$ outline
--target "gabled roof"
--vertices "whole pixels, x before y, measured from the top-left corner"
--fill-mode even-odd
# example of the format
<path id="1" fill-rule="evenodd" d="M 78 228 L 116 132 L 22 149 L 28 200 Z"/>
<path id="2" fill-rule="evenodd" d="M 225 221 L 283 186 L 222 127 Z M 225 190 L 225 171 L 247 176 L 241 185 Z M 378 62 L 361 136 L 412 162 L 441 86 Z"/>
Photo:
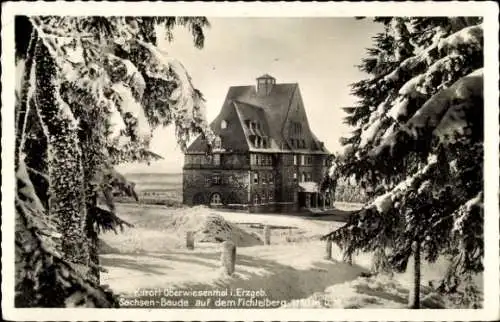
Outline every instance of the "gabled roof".
<path id="1" fill-rule="evenodd" d="M 227 151 L 252 151 L 273 152 L 290 151 L 291 149 L 283 133 L 284 127 L 287 120 L 291 105 L 300 99 L 298 83 L 282 83 L 280 84 L 274 84 L 268 94 L 261 94 L 257 93 L 256 87 L 252 85 L 242 86 L 233 86 L 229 88 L 227 95 L 220 112 L 216 119 L 211 123 L 211 127 L 215 134 L 221 136 L 223 149 Z M 250 135 L 258 135 L 269 138 L 269 147 L 258 149 L 251 144 L 250 139 Z M 187 151 L 192 153 L 206 151 L 207 144 L 199 137 L 189 146 Z M 258 133 L 248 128 L 245 123 L 246 120 L 258 120 L 262 125 Z M 299 151 L 321 153 L 329 153 L 326 149 L 320 150 L 318 143 L 318 148 L 313 147 L 306 149 L 296 149 Z M 223 119 L 232 127 L 230 133 L 221 128 L 221 123 Z M 319 140 L 311 133 L 311 139 L 315 141 Z M 272 77 L 266 74 L 261 77 Z M 241 139 L 235 136 L 243 136 Z M 315 151 L 311 151 L 311 148 L 315 148 Z"/>

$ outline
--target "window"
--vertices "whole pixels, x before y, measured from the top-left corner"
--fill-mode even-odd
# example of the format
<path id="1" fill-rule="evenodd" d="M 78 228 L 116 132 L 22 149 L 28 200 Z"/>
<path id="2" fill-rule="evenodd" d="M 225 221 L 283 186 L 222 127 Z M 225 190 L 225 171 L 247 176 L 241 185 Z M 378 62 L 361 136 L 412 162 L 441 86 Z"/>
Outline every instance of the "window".
<path id="1" fill-rule="evenodd" d="M 212 178 L 212 183 L 215 185 L 220 185 L 222 180 L 221 181 L 221 176 L 219 175 L 214 175 Z"/>
<path id="2" fill-rule="evenodd" d="M 210 205 L 218 205 L 222 204 L 222 199 L 220 194 L 218 193 L 213 193 L 210 199 Z"/>
<path id="3" fill-rule="evenodd" d="M 213 164 L 217 166 L 219 166 L 220 165 L 221 155 L 217 153 L 218 154 L 214 154 L 213 159 Z"/>
<path id="4" fill-rule="evenodd" d="M 254 196 L 253 203 L 256 204 L 260 204 L 260 198 L 258 194 L 255 194 Z"/>
<path id="5" fill-rule="evenodd" d="M 272 172 L 269 173 L 269 178 L 268 180 L 269 184 L 274 184 L 274 176 Z"/>
<path id="6" fill-rule="evenodd" d="M 294 155 L 294 165 L 297 165 L 298 163 L 298 155 Z"/>
<path id="7" fill-rule="evenodd" d="M 221 129 L 226 129 L 227 127 L 227 121 L 226 120 L 222 120 L 221 123 Z"/>
<path id="8" fill-rule="evenodd" d="M 306 182 L 307 180 L 307 178 L 306 173 L 302 173 L 301 182 Z"/>
<path id="9" fill-rule="evenodd" d="M 271 191 L 268 196 L 269 203 L 270 202 L 274 201 L 273 200 L 273 194 Z"/>
<path id="10" fill-rule="evenodd" d="M 304 165 L 305 163 L 305 155 L 301 155 L 301 164 Z"/>
<path id="11" fill-rule="evenodd" d="M 302 148 L 306 148 L 306 144 L 305 140 L 301 140 L 302 144 Z"/>
<path id="12" fill-rule="evenodd" d="M 298 173 L 294 172 L 293 177 L 293 181 L 296 182 L 297 182 L 297 174 Z"/>
<path id="13" fill-rule="evenodd" d="M 253 180 L 254 184 L 258 184 L 259 182 L 259 177 L 258 173 L 254 173 L 253 176 Z"/>

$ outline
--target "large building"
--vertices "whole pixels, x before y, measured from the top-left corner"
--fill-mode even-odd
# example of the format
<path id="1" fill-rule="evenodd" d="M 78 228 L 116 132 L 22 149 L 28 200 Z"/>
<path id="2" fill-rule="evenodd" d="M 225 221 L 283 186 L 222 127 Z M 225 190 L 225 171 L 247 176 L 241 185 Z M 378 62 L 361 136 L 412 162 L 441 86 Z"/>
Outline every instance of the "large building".
<path id="1" fill-rule="evenodd" d="M 328 207 L 330 203 L 328 192 L 320 188 L 331 163 L 331 155 L 322 142 L 313 133 L 308 121 L 298 84 L 294 83 L 276 83 L 276 79 L 267 74 L 257 78 L 257 85 L 230 87 L 220 113 L 211 124 L 211 128 L 218 137 L 218 145 L 208 154 L 208 144 L 199 136 L 186 150 L 183 172 L 183 202 L 188 205 L 206 204 L 216 206 L 246 209 L 253 212 L 296 211 L 303 209 Z"/>

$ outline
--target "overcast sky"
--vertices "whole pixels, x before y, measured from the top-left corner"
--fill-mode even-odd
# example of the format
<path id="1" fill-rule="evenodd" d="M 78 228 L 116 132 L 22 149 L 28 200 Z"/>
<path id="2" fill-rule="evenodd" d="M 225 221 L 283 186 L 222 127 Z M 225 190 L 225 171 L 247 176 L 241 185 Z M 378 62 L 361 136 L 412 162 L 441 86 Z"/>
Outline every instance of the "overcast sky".
<path id="1" fill-rule="evenodd" d="M 350 95 L 349 84 L 366 77 L 355 67 L 365 55 L 365 49 L 371 45 L 371 37 L 382 28 L 368 20 L 356 20 L 352 18 L 209 18 L 211 26 L 206 32 L 205 47 L 200 50 L 194 47 L 190 33 L 183 29 L 176 29 L 174 43 L 163 42 L 159 45 L 171 55 L 181 61 L 192 77 L 194 85 L 202 91 L 207 101 L 207 116 L 209 121 L 213 120 L 219 112 L 229 87 L 235 85 L 253 85 L 257 76 L 268 73 L 275 77 L 277 83 L 298 83 L 311 127 L 320 140 L 332 151 L 340 150 L 339 138 L 350 131 L 342 124 L 343 112 L 339 107 L 352 105 L 356 99 Z M 153 151 L 163 156 L 165 160 L 154 162 L 150 166 L 132 164 L 120 166 L 119 170 L 126 172 L 178 172 L 182 170 L 183 156 L 181 151 L 176 145 L 173 128 L 166 128 L 155 131 L 151 147 Z"/>

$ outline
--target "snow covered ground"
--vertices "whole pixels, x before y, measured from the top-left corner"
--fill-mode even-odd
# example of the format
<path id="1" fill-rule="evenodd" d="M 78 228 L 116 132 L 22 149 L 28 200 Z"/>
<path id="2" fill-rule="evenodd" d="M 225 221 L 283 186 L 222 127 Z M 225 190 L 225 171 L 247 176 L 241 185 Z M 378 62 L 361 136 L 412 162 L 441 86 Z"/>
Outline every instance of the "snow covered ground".
<path id="1" fill-rule="evenodd" d="M 285 307 L 324 307 L 343 308 L 374 307 L 396 308 L 405 306 L 411 279 L 411 272 L 397 275 L 393 279 L 360 277 L 361 273 L 367 271 L 371 264 L 370 254 L 364 254 L 355 258 L 352 266 L 341 261 L 341 252 L 334 244 L 332 252 L 332 260 L 324 260 L 325 244 L 317 237 L 343 224 L 339 222 L 330 221 L 328 217 L 305 217 L 277 214 L 253 214 L 212 210 L 204 207 L 184 208 L 174 208 L 128 204 L 117 207 L 120 216 L 136 226 L 120 234 L 108 233 L 102 235 L 102 248 L 101 263 L 107 271 L 101 275 L 101 282 L 110 286 L 115 292 L 129 297 L 144 289 L 207 290 L 264 290 L 264 298 L 278 302 Z M 230 239 L 238 245 L 235 275 L 226 276 L 220 268 L 220 240 Z M 423 266 L 423 285 L 444 275 L 445 266 L 443 262 Z M 262 231 L 264 225 L 272 226 L 271 245 L 263 245 Z M 185 236 L 188 231 L 195 231 L 195 250 L 185 248 Z M 436 301 L 427 299 L 428 307 L 439 306 Z M 429 289 L 424 288 L 424 297 Z M 213 300 L 208 306 L 215 305 Z"/>

